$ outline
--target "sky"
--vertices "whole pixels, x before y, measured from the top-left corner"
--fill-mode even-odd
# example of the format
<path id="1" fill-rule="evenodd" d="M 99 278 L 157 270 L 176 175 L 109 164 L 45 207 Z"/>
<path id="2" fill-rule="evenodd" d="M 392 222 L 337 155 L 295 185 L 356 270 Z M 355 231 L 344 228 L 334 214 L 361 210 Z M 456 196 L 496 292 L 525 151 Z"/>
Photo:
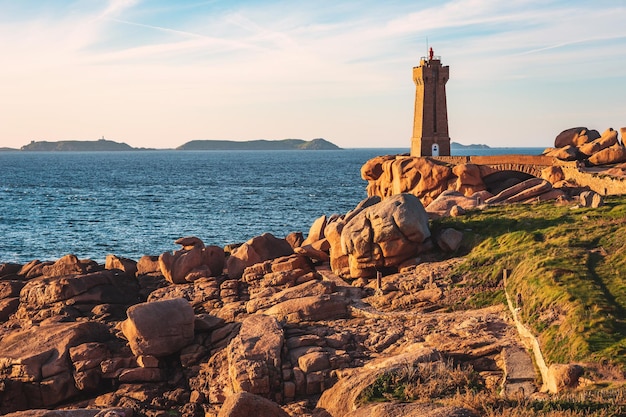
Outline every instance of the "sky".
<path id="1" fill-rule="evenodd" d="M 250 140 L 255 139 L 324 138 L 344 148 L 410 148 L 415 88 L 411 74 L 430 45 L 451 70 L 447 88 L 449 131 L 453 142 L 504 147 L 549 147 L 561 130 L 580 125 L 601 131 L 626 126 L 626 0 L 397 0 L 237 1 L 159 0 L 0 0 L 0 147 L 18 148 L 32 141 L 95 140 L 102 137 L 136 147 L 174 148 L 194 139 Z"/>

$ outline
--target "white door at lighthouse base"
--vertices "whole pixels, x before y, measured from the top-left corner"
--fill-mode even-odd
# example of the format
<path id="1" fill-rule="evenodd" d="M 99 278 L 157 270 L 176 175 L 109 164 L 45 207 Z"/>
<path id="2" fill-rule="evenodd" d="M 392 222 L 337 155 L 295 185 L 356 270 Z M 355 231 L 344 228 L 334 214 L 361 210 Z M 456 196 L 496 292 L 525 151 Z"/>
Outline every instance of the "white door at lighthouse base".
<path id="1" fill-rule="evenodd" d="M 431 155 L 434 156 L 439 156 L 439 148 L 438 144 L 434 143 L 436 144 L 432 144 L 432 150 Z"/>

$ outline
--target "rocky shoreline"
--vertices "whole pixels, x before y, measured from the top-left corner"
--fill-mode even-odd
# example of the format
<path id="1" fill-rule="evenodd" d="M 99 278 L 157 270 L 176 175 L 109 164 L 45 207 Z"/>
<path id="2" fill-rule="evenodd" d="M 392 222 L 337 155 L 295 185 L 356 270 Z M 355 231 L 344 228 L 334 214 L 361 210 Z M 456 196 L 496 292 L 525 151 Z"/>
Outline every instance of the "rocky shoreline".
<path id="1" fill-rule="evenodd" d="M 534 198 L 511 198 L 523 191 L 541 186 L 543 179 L 532 185 L 506 187 L 499 194 L 477 198 L 443 190 L 427 203 L 412 194 L 372 195 L 346 214 L 319 217 L 305 236 L 297 232 L 280 239 L 267 233 L 231 247 L 206 246 L 200 238 L 191 236 L 177 240 L 180 250 L 134 260 L 108 255 L 104 265 L 69 254 L 53 262 L 32 261 L 26 264 L 0 263 L 0 414 L 15 416 L 122 417 L 139 416 L 364 416 L 403 415 L 472 416 L 478 413 L 465 402 L 478 386 L 508 397 L 542 398 L 535 368 L 506 305 L 498 305 L 454 311 L 447 307 L 465 296 L 467 282 L 452 272 L 462 260 L 456 256 L 464 231 L 449 228 L 432 233 L 428 222 L 433 217 L 462 215 L 465 210 L 524 201 Z M 449 380 L 436 398 L 447 398 L 447 403 L 424 401 L 379 403 L 366 400 L 377 393 L 375 385 L 391 376 L 433 374 L 440 368 L 447 375 L 462 374 L 461 382 Z M 578 365 L 552 364 L 544 389 L 557 392 L 578 386 L 582 370 Z M 602 196 L 588 191 L 573 198 L 580 205 L 601 206 Z M 421 392 L 405 392 L 407 398 L 420 398 Z M 362 172 L 374 172 L 372 162 Z"/>

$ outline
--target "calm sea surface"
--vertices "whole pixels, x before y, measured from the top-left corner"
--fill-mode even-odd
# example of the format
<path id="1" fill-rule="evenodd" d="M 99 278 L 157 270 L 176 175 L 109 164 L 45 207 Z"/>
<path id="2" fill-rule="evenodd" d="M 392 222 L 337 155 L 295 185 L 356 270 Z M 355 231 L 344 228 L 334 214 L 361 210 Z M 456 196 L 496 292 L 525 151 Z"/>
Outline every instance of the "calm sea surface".
<path id="1" fill-rule="evenodd" d="M 378 155 L 405 153 L 408 149 L 347 149 L 339 151 L 198 151 L 87 152 L 0 152 L 0 262 L 27 262 L 34 259 L 53 260 L 69 253 L 102 262 L 108 253 L 137 260 L 145 254 L 154 255 L 180 248 L 172 242 L 181 236 L 196 235 L 207 244 L 222 245 L 244 241 L 268 231 L 281 238 L 293 231 L 307 232 L 312 222 L 321 215 L 347 212 L 366 196 L 366 182 L 360 178 L 360 167 L 369 159 Z M 496 148 L 467 152 L 474 155 L 513 153 L 540 154 L 543 148 Z"/>

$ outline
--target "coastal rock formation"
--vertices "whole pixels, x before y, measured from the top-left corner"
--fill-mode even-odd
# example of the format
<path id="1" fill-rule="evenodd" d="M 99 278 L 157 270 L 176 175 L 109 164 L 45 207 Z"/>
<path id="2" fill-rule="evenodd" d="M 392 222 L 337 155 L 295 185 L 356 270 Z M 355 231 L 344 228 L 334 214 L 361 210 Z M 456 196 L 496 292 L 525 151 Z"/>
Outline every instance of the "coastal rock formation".
<path id="1" fill-rule="evenodd" d="M 602 194 L 618 194 L 626 192 L 626 184 L 618 179 L 624 176 L 622 169 L 609 167 L 626 161 L 626 147 L 620 142 L 617 130 L 610 128 L 601 133 L 581 127 L 564 130 L 555 138 L 555 148 L 546 149 L 543 155 L 534 156 L 528 155 L 418 157 L 403 155 L 389 155 L 372 158 L 361 167 L 361 175 L 368 183 L 367 190 L 369 196 L 377 196 L 384 200 L 395 195 L 407 193 L 417 196 L 426 208 L 431 218 L 461 214 L 466 211 L 490 204 L 531 203 L 552 200 L 575 199 L 582 191 L 591 189 Z M 325 233 L 332 245 L 333 229 L 326 226 Z M 335 261 L 337 270 L 350 267 L 344 262 L 340 264 Z M 534 182 L 533 178 L 543 179 L 547 182 Z M 331 259 L 339 260 L 341 257 L 331 255 Z M 607 177 L 600 181 L 599 174 Z"/>
<path id="2" fill-rule="evenodd" d="M 541 185 L 525 182 L 531 175 L 506 171 L 500 172 L 488 166 L 466 163 L 449 166 L 444 162 L 434 159 L 403 156 L 395 157 L 378 157 L 367 162 L 362 169 L 363 178 L 369 181 L 367 190 L 369 194 L 378 196 L 383 199 L 403 193 L 407 193 L 417 196 L 427 209 L 431 217 L 449 215 L 455 206 L 454 212 L 458 215 L 460 209 L 471 210 L 483 204 L 540 201 L 562 197 L 565 193 L 553 191 L 551 182 L 547 181 Z M 512 187 L 514 188 L 506 192 L 507 198 L 494 198 L 494 194 L 499 194 Z M 535 187 L 525 192 L 525 187 Z M 429 169 L 434 175 L 428 175 Z"/>
<path id="3" fill-rule="evenodd" d="M 14 331 L 4 335 L 0 340 L 0 376 L 4 382 L 0 395 L 0 409 L 3 413 L 22 409 L 51 407 L 77 395 L 79 391 L 75 383 L 75 372 L 81 372 L 72 363 L 70 351 L 72 347 L 86 343 L 106 340 L 108 333 L 106 326 L 95 322 L 67 322 L 44 324 Z"/>
<path id="4" fill-rule="evenodd" d="M 53 277 L 41 276 L 28 280 L 20 292 L 19 305 L 15 314 L 18 319 L 39 322 L 49 318 L 63 318 L 70 320 L 80 317 L 100 318 L 104 319 L 123 316 L 127 307 L 137 301 L 138 288 L 136 282 L 129 280 L 127 275 L 111 270 L 104 270 L 81 275 L 73 274 Z"/>
<path id="5" fill-rule="evenodd" d="M 328 263 L 317 265 L 301 253 L 249 265 L 239 280 L 226 276 L 200 278 L 183 284 L 173 284 L 160 275 L 161 286 L 153 289 L 145 302 L 139 302 L 140 278 L 154 274 L 154 258 L 145 259 L 135 278 L 117 267 L 106 271 L 103 266 L 90 264 L 100 270 L 82 275 L 24 278 L 21 266 L 0 265 L 2 296 L 20 299 L 20 310 L 10 315 L 0 330 L 0 412 L 59 406 L 85 408 L 84 415 L 93 416 L 93 408 L 150 416 L 174 410 L 182 415 L 237 416 L 255 406 L 255 415 L 359 415 L 396 414 L 457 416 L 468 415 L 468 409 L 420 404 L 366 404 L 355 400 L 379 376 L 421 364 L 438 367 L 457 359 L 471 364 L 485 381 L 495 385 L 504 375 L 496 360 L 505 346 L 519 346 L 502 307 L 427 315 L 430 310 L 439 310 L 447 297 L 460 298 L 464 285 L 450 287 L 450 272 L 456 263 L 450 261 L 414 266 L 406 272 L 382 276 L 380 286 L 354 279 L 353 286 L 332 272 Z M 347 219 L 347 225 L 361 216 L 380 226 L 375 232 L 400 227 L 417 210 L 423 220 L 423 209 L 416 208 L 414 196 L 400 196 L 385 204 L 371 198 L 353 212 L 332 218 L 326 228 Z M 104 314 L 99 298 L 112 300 L 114 284 L 134 291 L 126 316 Z M 54 315 L 70 306 L 79 306 L 90 301 L 99 314 L 82 307 L 72 314 Z M 425 233 L 418 222 L 403 230 L 407 237 Z M 446 244 L 453 247 L 454 237 Z"/>
<path id="6" fill-rule="evenodd" d="M 156 417 L 168 414 L 198 417 L 254 415 L 325 417 L 402 415 L 429 416 L 470 416 L 475 411 L 458 405 L 459 398 L 480 388 L 521 396 L 516 384 L 524 381 L 524 397 L 534 393 L 534 368 L 505 307 L 499 303 L 480 309 L 469 305 L 484 300 L 485 288 L 501 291 L 501 283 L 471 282 L 458 270 L 464 260 L 452 257 L 461 248 L 465 231 L 447 225 L 434 227 L 432 237 L 428 217 L 458 213 L 485 205 L 531 201 L 561 192 L 552 185 L 564 181 L 558 169 L 543 170 L 541 178 L 506 178 L 500 190 L 493 193 L 492 170 L 470 163 L 449 167 L 448 179 L 431 184 L 445 188 L 425 209 L 418 196 L 404 193 L 368 197 L 346 214 L 319 217 L 312 225 L 306 240 L 294 233 L 289 240 L 264 234 L 233 250 L 224 274 L 224 249 L 207 246 L 196 236 L 177 240 L 183 249 L 172 254 L 142 257 L 138 262 L 108 254 L 104 265 L 69 254 L 54 262 L 33 261 L 25 265 L 0 263 L 0 414 L 29 409 L 20 415 L 50 415 L 41 408 L 64 407 L 55 414 L 70 417 Z M 551 366 L 551 388 L 560 391 L 577 386 L 581 368 L 570 365 Z M 384 164 L 394 165 L 394 175 L 404 175 L 403 166 L 415 173 L 427 166 L 400 158 L 384 159 L 383 164 L 369 164 L 365 175 L 385 176 Z M 378 403 L 396 392 L 375 393 L 380 382 L 412 378 L 403 387 L 407 399 Z M 580 193 L 579 206 L 599 206 L 603 202 L 598 193 Z M 403 177 L 388 184 L 416 189 L 412 180 Z M 430 374 L 441 370 L 440 378 L 428 387 Z M 441 377 L 449 374 L 460 376 L 456 381 Z"/>
<path id="7" fill-rule="evenodd" d="M 214 246 L 205 246 L 201 239 L 194 237 L 186 237 L 178 239 L 175 243 L 183 246 L 183 248 L 173 253 L 165 252 L 159 258 L 159 265 L 164 277 L 170 282 L 175 284 L 188 282 L 203 277 L 219 276 L 223 271 L 225 260 L 225 255 L 222 248 Z"/>
<path id="8" fill-rule="evenodd" d="M 622 144 L 616 144 L 612 146 L 604 149 L 590 156 L 587 160 L 588 163 L 593 166 L 613 164 L 621 163 L 626 161 L 626 147 Z"/>
<path id="9" fill-rule="evenodd" d="M 368 181 L 367 191 L 369 196 L 377 195 L 383 199 L 401 193 L 410 193 L 420 198 L 424 205 L 428 205 L 431 201 L 444 191 L 450 188 L 450 184 L 457 182 L 451 167 L 429 158 L 423 158 L 388 155 L 374 158 L 366 162 L 361 169 L 362 178 Z"/>
<path id="10" fill-rule="evenodd" d="M 589 165 L 594 166 L 614 164 L 626 161 L 626 149 L 623 143 L 619 141 L 618 132 L 611 128 L 604 131 L 601 135 L 595 130 L 589 130 L 584 127 L 578 127 L 565 130 L 558 135 L 555 140 L 555 147 L 544 151 L 544 154 L 555 157 L 562 160 L 571 161 L 577 160 L 582 161 Z"/>
<path id="11" fill-rule="evenodd" d="M 137 304 L 129 308 L 127 312 L 128 318 L 121 323 L 121 329 L 128 342 L 132 351 L 136 356 L 147 355 L 158 357 L 168 355 L 178 351 L 189 344 L 194 338 L 194 312 L 188 301 L 182 298 L 173 299 Z"/>
<path id="12" fill-rule="evenodd" d="M 428 217 L 419 199 L 411 194 L 398 194 L 370 207 L 364 209 L 345 224 L 341 233 L 341 241 L 342 253 L 348 257 L 351 278 L 368 277 L 375 277 L 377 270 L 387 267 L 396 267 L 417 256 L 419 247 L 430 235 L 428 224 Z"/>
<path id="13" fill-rule="evenodd" d="M 596 139 L 601 136 L 597 130 L 590 130 L 585 127 L 573 127 L 565 130 L 557 135 L 555 139 L 555 148 L 561 148 L 569 146 L 579 147 Z"/>
<path id="14" fill-rule="evenodd" d="M 235 279 L 239 279 L 242 275 L 246 267 L 268 260 L 293 254 L 293 249 L 289 243 L 284 239 L 277 238 L 268 232 L 259 236 L 255 237 L 246 242 L 233 251 L 227 261 L 227 269 L 229 277 Z"/>
<path id="15" fill-rule="evenodd" d="M 282 399 L 282 353 L 284 341 L 283 330 L 276 319 L 270 316 L 259 314 L 248 317 L 242 323 L 238 334 L 228 345 L 226 354 L 228 363 L 228 371 L 233 392 L 247 392 L 265 397 L 276 401 Z"/>

